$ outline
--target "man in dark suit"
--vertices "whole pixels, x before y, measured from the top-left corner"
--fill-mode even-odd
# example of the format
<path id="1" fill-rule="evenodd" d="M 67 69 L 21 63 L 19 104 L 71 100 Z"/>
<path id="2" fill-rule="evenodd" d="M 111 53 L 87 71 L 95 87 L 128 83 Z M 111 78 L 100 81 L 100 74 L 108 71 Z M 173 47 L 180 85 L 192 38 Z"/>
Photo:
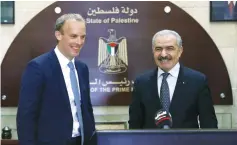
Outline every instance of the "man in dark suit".
<path id="1" fill-rule="evenodd" d="M 200 128 L 217 128 L 217 121 L 210 92 L 208 85 L 206 76 L 199 72 L 186 67 L 179 63 L 179 59 L 183 51 L 182 40 L 177 32 L 170 30 L 163 30 L 156 33 L 153 38 L 152 43 L 154 59 L 158 67 L 137 77 L 134 84 L 134 89 L 132 98 L 132 102 L 129 108 L 129 129 L 147 129 L 156 128 L 154 117 L 157 111 L 161 109 L 165 109 L 171 114 L 173 122 L 172 128 L 199 128 L 198 117 L 200 122 Z M 167 76 L 164 80 L 163 76 Z"/>
<path id="2" fill-rule="evenodd" d="M 17 127 L 18 137 L 20 145 L 90 145 L 96 143 L 95 130 L 95 124 L 90 97 L 89 74 L 87 65 L 75 58 L 79 53 L 84 44 L 86 35 L 86 24 L 84 18 L 78 14 L 64 14 L 56 20 L 55 30 L 55 34 L 58 43 L 56 47 L 49 52 L 39 56 L 29 62 L 23 74 L 22 79 L 19 102 L 17 116 Z"/>
<path id="3" fill-rule="evenodd" d="M 236 1 L 215 1 L 211 2 L 212 4 L 212 19 L 217 21 L 224 20 L 237 20 L 237 8 Z"/>

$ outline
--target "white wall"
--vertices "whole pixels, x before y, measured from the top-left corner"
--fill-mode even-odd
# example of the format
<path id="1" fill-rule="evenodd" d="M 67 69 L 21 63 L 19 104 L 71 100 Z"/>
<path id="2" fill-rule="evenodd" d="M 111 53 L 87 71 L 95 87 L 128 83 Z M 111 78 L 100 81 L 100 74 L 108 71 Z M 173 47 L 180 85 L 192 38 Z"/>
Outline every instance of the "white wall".
<path id="1" fill-rule="evenodd" d="M 192 16 L 207 32 L 215 42 L 224 60 L 228 70 L 230 77 L 234 99 L 234 105 L 219 106 L 215 106 L 219 124 L 219 128 L 229 129 L 230 128 L 237 128 L 237 76 L 234 74 L 237 74 L 237 59 L 234 57 L 237 56 L 237 22 L 224 22 L 214 23 L 209 21 L 209 1 L 200 1 L 195 2 L 183 1 L 175 1 L 173 3 L 180 7 Z M 16 1 L 15 4 L 15 21 L 16 21 L 15 25 L 1 25 L 1 38 L 0 61 L 1 63 L 11 43 L 23 27 L 37 14 L 42 10 L 54 2 L 48 1 L 32 2 Z M 128 121 L 128 106 L 121 107 L 109 106 L 111 107 L 104 106 L 106 107 L 94 107 L 94 112 L 97 123 L 98 122 Z M 16 107 L 1 107 L 1 126 L 10 126 L 13 130 L 13 138 L 17 138 L 15 130 L 16 128 L 16 121 L 15 123 Z"/>

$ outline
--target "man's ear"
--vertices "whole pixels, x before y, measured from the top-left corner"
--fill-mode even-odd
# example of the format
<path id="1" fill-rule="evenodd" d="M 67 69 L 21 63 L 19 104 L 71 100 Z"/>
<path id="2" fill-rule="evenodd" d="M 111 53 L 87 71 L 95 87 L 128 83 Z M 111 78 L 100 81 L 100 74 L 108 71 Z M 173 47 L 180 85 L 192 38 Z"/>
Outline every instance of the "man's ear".
<path id="1" fill-rule="evenodd" d="M 60 41 L 62 39 L 62 35 L 60 31 L 55 31 L 55 36 L 58 41 Z"/>
<path id="2" fill-rule="evenodd" d="M 183 51 L 183 47 L 178 48 L 180 49 L 179 51 L 180 57 L 182 55 Z"/>

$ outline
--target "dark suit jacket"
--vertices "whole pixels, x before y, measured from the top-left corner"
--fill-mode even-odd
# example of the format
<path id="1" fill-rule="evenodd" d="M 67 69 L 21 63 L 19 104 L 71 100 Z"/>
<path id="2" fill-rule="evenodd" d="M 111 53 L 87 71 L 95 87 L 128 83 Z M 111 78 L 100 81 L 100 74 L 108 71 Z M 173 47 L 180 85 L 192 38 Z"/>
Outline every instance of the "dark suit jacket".
<path id="1" fill-rule="evenodd" d="M 237 20 L 237 2 L 235 5 L 233 9 L 233 15 L 230 14 L 229 8 L 228 1 L 216 1 L 212 2 L 212 19 L 215 20 Z"/>
<path id="2" fill-rule="evenodd" d="M 170 106 L 170 112 L 172 117 L 173 123 L 172 128 L 199 128 L 197 117 L 199 114 L 200 124 L 200 128 L 217 128 L 217 121 L 210 92 L 205 75 L 181 65 L 180 70 L 172 100 Z M 157 81 L 157 68 L 140 76 L 135 80 L 133 93 L 132 102 L 129 109 L 129 129 L 141 129 L 156 128 L 154 118 L 157 111 L 162 108 L 158 94 Z"/>
<path id="3" fill-rule="evenodd" d="M 19 102 L 17 116 L 17 126 L 18 138 L 21 145 L 65 145 L 68 140 L 72 135 L 73 121 L 69 99 L 64 79 L 60 65 L 54 50 L 53 50 L 36 58 L 29 62 L 23 75 L 22 79 Z M 85 144 L 89 144 L 90 140 L 94 139 L 95 129 L 95 123 L 93 113 L 93 109 L 91 103 L 90 97 L 89 80 L 89 74 L 87 65 L 75 59 L 75 66 L 77 70 L 80 84 L 81 97 L 82 105 L 82 111 L 84 127 Z"/>

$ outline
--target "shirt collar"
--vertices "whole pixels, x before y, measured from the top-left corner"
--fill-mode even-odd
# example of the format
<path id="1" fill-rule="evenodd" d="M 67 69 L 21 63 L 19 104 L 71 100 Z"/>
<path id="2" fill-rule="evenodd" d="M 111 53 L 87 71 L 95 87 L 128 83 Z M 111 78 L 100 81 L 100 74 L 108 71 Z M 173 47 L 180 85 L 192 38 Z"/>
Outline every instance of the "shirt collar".
<path id="1" fill-rule="evenodd" d="M 171 76 L 178 78 L 180 67 L 179 61 L 168 73 L 170 73 Z M 157 76 L 160 77 L 164 72 L 159 66 L 158 68 L 158 72 Z"/>
<path id="2" fill-rule="evenodd" d="M 56 46 L 54 50 L 57 57 L 61 66 L 61 67 L 66 68 L 64 67 L 68 67 L 68 63 L 71 61 L 63 55 L 58 48 L 58 46 Z M 75 58 L 74 58 L 71 60 L 74 65 L 75 65 Z"/>

